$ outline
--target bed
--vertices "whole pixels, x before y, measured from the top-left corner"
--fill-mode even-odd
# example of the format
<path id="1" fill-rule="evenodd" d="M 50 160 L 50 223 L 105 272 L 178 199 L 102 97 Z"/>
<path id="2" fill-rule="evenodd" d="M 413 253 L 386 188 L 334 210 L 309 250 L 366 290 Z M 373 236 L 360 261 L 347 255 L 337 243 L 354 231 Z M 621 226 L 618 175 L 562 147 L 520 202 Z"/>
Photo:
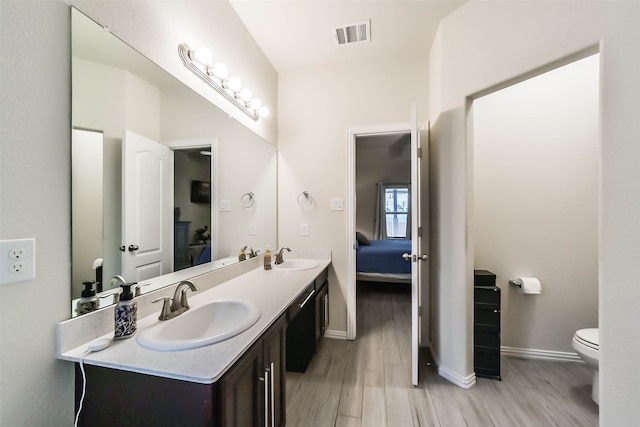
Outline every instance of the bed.
<path id="1" fill-rule="evenodd" d="M 404 253 L 411 253 L 411 240 L 362 240 L 358 238 L 356 244 L 356 280 L 369 281 L 404 283 L 411 282 L 411 272 L 412 262 L 401 258 Z"/>

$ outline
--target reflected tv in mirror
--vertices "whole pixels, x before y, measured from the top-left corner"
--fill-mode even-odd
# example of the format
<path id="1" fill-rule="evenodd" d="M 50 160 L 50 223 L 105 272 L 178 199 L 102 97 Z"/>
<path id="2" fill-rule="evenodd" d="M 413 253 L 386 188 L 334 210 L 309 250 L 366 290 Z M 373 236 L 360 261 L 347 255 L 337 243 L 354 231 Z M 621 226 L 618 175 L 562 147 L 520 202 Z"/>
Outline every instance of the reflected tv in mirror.
<path id="1" fill-rule="evenodd" d="M 194 180 L 191 183 L 191 203 L 210 203 L 210 182 Z"/>

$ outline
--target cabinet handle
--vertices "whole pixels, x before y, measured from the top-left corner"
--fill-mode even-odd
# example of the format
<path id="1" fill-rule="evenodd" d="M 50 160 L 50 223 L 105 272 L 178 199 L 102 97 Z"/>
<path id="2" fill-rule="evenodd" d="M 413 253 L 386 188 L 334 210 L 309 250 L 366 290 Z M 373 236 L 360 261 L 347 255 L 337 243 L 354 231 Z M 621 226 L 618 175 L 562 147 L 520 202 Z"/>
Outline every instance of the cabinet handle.
<path id="1" fill-rule="evenodd" d="M 327 328 L 329 321 L 329 309 L 328 296 L 326 293 L 323 299 L 324 312 L 323 327 L 323 332 Z"/>
<path id="2" fill-rule="evenodd" d="M 501 310 L 494 309 L 493 312 L 495 313 L 499 313 L 500 311 Z"/>
<path id="3" fill-rule="evenodd" d="M 313 290 L 312 290 L 304 301 L 298 306 L 301 308 L 303 308 L 310 299 L 315 293 L 315 289 Z"/>
<path id="4" fill-rule="evenodd" d="M 273 362 L 271 362 L 270 367 L 270 373 L 271 371 L 270 380 L 270 385 L 271 391 L 270 389 L 271 422 L 271 427 L 275 427 L 275 404 L 274 385 L 275 381 L 274 376 L 275 371 Z"/>
<path id="5" fill-rule="evenodd" d="M 269 389 L 270 375 L 270 371 L 268 367 L 264 372 L 264 379 L 260 378 L 264 383 L 264 423 L 265 427 L 269 427 Z"/>

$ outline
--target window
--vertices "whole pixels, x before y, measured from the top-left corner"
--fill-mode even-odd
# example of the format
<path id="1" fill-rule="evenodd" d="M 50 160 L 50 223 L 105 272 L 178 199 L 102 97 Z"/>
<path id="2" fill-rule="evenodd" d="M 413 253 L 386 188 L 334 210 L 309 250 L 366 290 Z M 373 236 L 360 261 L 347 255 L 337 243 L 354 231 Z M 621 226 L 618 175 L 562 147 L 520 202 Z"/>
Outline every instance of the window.
<path id="1" fill-rule="evenodd" d="M 396 186 L 392 187 L 388 186 L 385 189 L 385 205 L 386 229 L 388 238 L 407 238 L 407 228 L 409 208 L 409 202 L 410 198 L 408 186 Z"/>

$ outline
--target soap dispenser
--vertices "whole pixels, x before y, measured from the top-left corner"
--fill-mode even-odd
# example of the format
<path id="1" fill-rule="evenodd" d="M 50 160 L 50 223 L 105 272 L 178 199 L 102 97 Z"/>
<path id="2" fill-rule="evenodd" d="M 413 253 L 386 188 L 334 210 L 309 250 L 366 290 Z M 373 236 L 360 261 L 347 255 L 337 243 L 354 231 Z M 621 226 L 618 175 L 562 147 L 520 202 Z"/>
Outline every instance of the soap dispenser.
<path id="1" fill-rule="evenodd" d="M 81 294 L 81 297 L 78 301 L 76 307 L 76 311 L 78 315 L 82 315 L 96 310 L 99 308 L 99 298 L 97 297 L 95 289 L 93 287 L 96 281 L 91 280 L 83 282 L 84 289 Z"/>
<path id="2" fill-rule="evenodd" d="M 246 260 L 246 256 L 245 247 L 244 247 L 240 249 L 239 256 L 238 258 L 240 262 Z"/>
<path id="3" fill-rule="evenodd" d="M 128 338 L 134 335 L 137 329 L 137 302 L 134 301 L 134 295 L 130 288 L 136 284 L 136 282 L 132 283 L 125 283 L 121 285 L 122 289 L 119 301 L 115 308 L 115 316 L 114 339 L 116 340 Z"/>
<path id="4" fill-rule="evenodd" d="M 271 260 L 271 254 L 269 245 L 267 245 L 266 248 L 264 258 L 264 270 L 270 270 L 272 269 Z"/>

